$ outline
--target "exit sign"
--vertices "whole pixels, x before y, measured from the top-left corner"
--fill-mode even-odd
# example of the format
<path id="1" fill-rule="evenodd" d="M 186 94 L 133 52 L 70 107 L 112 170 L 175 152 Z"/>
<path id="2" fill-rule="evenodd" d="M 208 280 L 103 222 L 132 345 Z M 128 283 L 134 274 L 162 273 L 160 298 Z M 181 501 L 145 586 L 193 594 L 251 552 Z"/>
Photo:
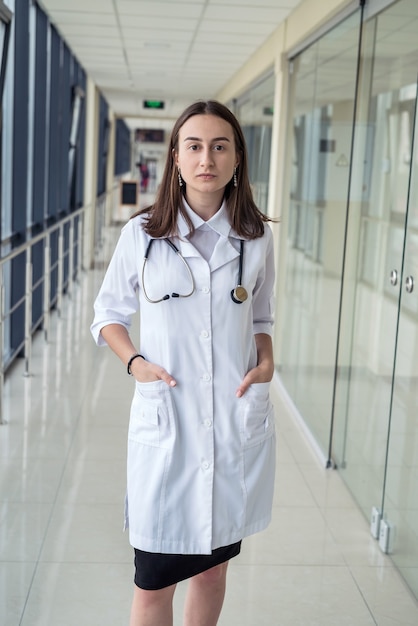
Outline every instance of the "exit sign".
<path id="1" fill-rule="evenodd" d="M 165 103 L 164 101 L 160 100 L 143 100 L 143 105 L 145 109 L 157 109 L 161 110 L 164 109 Z"/>

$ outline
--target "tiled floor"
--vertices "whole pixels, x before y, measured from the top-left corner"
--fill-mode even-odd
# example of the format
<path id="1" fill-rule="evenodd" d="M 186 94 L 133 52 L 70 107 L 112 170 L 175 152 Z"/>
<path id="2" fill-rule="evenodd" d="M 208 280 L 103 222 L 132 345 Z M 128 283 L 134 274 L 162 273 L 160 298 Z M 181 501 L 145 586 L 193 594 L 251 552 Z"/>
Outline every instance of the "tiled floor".
<path id="1" fill-rule="evenodd" d="M 95 347 L 89 332 L 93 300 L 102 275 L 90 271 L 83 276 L 70 298 L 66 298 L 61 318 L 54 316 L 48 345 L 40 333 L 35 338 L 30 377 L 23 377 L 23 362 L 18 363 L 6 380 L 3 417 L 8 422 L 0 428 L 0 626 L 127 626 L 132 590 L 132 551 L 122 530 L 125 481 L 125 443 L 132 382 L 117 359 L 108 350 Z M 283 396 L 277 390 L 278 466 L 273 522 L 268 530 L 245 541 L 241 555 L 230 564 L 228 589 L 220 626 L 405 626 L 418 624 L 418 606 L 387 556 L 383 555 L 336 471 L 324 469 Z M 180 584 L 175 597 L 175 625 L 180 626 L 186 583 Z"/>

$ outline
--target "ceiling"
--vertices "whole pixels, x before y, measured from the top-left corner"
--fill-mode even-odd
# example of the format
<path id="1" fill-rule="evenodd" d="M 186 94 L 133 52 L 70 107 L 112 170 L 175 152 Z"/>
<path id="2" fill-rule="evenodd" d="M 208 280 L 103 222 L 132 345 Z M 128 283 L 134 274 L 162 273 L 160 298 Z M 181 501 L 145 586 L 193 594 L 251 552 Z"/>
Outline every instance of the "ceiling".
<path id="1" fill-rule="evenodd" d="M 88 74 L 98 87 L 117 116 L 128 118 L 151 118 L 154 126 L 156 119 L 176 118 L 184 107 L 194 100 L 212 98 L 219 92 L 301 0 L 39 0 L 42 6 Z M 166 101 L 164 111 L 150 111 L 142 106 L 145 99 Z"/>

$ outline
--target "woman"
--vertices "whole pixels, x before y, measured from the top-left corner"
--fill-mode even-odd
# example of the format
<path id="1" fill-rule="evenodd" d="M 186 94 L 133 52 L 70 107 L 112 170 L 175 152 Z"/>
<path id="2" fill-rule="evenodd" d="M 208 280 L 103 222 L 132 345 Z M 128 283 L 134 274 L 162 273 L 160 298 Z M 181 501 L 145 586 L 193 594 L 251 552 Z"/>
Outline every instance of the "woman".
<path id="1" fill-rule="evenodd" d="M 216 625 L 223 603 L 228 560 L 239 553 L 242 538 L 265 528 L 271 519 L 275 456 L 274 416 L 268 389 L 274 370 L 272 340 L 274 267 L 272 234 L 265 217 L 253 203 L 248 177 L 246 148 L 242 131 L 234 115 L 219 102 L 197 102 L 186 109 L 173 127 L 163 179 L 154 205 L 136 214 L 124 227 L 95 304 L 95 318 L 91 329 L 98 345 L 109 345 L 136 380 L 129 425 L 126 523 L 135 552 L 135 583 L 130 626 L 172 625 L 172 601 L 176 583 L 189 577 L 184 625 Z M 140 337 L 129 337 L 130 317 L 140 309 Z"/>

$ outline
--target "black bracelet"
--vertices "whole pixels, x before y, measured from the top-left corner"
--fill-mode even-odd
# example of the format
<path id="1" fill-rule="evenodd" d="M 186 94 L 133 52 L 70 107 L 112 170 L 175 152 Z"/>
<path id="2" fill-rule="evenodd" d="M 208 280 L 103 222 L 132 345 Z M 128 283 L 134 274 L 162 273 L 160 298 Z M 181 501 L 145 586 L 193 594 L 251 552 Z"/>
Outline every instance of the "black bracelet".
<path id="1" fill-rule="evenodd" d="M 142 355 L 138 353 L 134 353 L 130 358 L 127 365 L 127 371 L 128 375 L 132 376 L 131 366 L 133 361 L 137 358 L 139 358 L 139 357 L 145 360 L 145 357 Z"/>

